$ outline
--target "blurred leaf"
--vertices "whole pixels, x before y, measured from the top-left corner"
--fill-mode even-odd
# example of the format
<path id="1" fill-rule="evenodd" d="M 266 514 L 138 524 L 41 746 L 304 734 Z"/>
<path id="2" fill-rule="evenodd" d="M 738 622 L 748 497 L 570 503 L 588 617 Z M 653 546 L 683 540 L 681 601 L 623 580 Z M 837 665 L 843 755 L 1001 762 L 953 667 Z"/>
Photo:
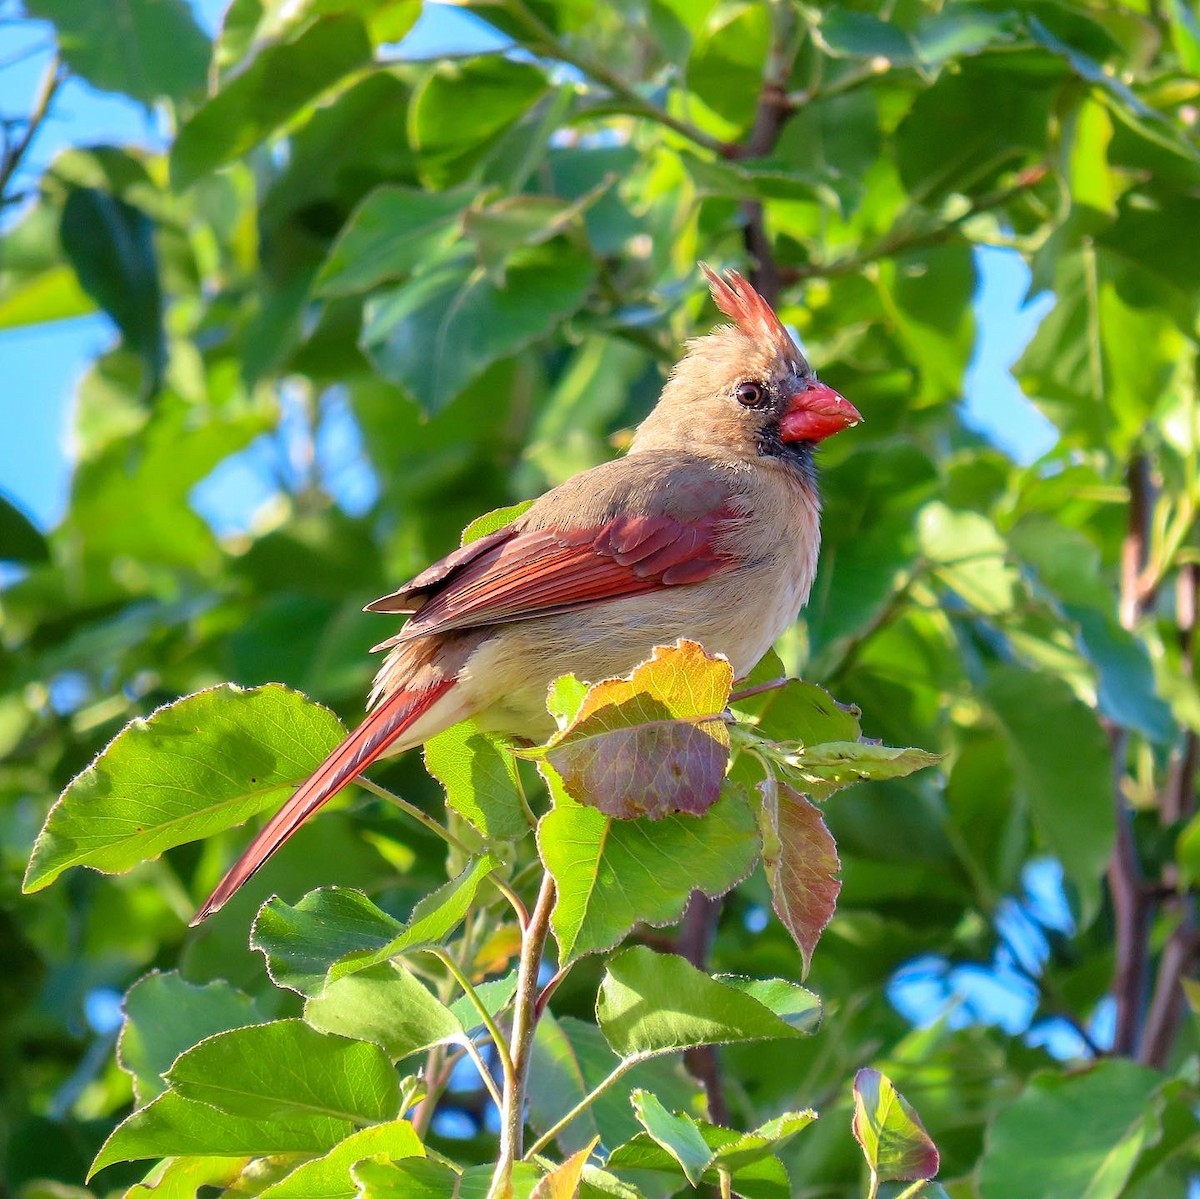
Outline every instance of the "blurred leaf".
<path id="1" fill-rule="evenodd" d="M 553 874 L 558 887 L 551 922 L 562 963 L 612 947 L 637 923 L 664 924 L 679 919 L 694 888 L 712 895 L 723 894 L 749 873 L 759 853 L 752 814 L 742 799 L 732 794 L 722 797 L 702 818 L 681 813 L 655 820 L 618 821 L 593 808 L 577 805 L 558 787 L 553 810 L 542 817 L 538 827 L 538 847 L 548 870 Z"/>
<path id="2" fill-rule="evenodd" d="M 27 0 L 25 7 L 30 15 L 54 22 L 61 54 L 71 69 L 101 91 L 120 92 L 142 102 L 147 108 L 163 96 L 179 102 L 203 92 L 210 50 L 208 41 L 188 5 L 181 0 Z"/>
<path id="3" fill-rule="evenodd" d="M 874 1069 L 863 1068 L 856 1074 L 853 1087 L 854 1101 L 853 1133 L 863 1151 L 873 1177 L 882 1181 L 930 1179 L 939 1171 L 939 1154 L 912 1107 L 897 1091 L 889 1079 Z"/>
<path id="4" fill-rule="evenodd" d="M 483 270 L 458 259 L 429 270 L 403 287 L 368 301 L 362 337 L 364 348 L 383 377 L 402 386 L 432 413 L 444 407 L 492 363 L 516 352 L 545 334 L 582 304 L 592 277 L 592 263 L 576 250 L 557 244 L 524 249 L 509 262 L 503 287 L 495 285 Z"/>
<path id="5" fill-rule="evenodd" d="M 834 914 L 841 885 L 835 876 L 841 867 L 835 843 L 819 811 L 800 794 L 770 779 L 759 785 L 762 796 L 763 861 L 771 887 L 772 907 L 801 950 L 802 978 L 807 976 L 816 944 Z"/>
<path id="6" fill-rule="evenodd" d="M 116 321 L 126 345 L 138 353 L 143 361 L 143 394 L 150 395 L 158 390 L 167 358 L 158 262 L 154 241 L 154 224 L 146 214 L 119 198 L 91 188 L 71 188 L 63 209 L 61 228 L 62 245 L 84 289 Z"/>
<path id="7" fill-rule="evenodd" d="M 729 753 L 729 734 L 722 718 L 734 677 L 727 659 L 710 656 L 696 642 L 682 641 L 671 647 L 656 646 L 650 659 L 637 666 L 628 679 L 610 679 L 591 686 L 582 704 L 542 748 L 518 751 L 524 756 L 549 763 L 561 778 L 563 788 L 572 799 L 622 820 L 644 817 L 656 820 L 673 813 L 703 814 L 717 801 Z"/>
<path id="8" fill-rule="evenodd" d="M 1005 560 L 1005 543 L 990 522 L 973 512 L 954 512 L 943 504 L 934 502 L 923 507 L 919 519 L 921 549 L 934 565 L 938 578 L 955 591 L 977 611 L 989 615 L 999 615 L 1012 610 L 1016 596 L 1017 573 Z"/>
<path id="9" fill-rule="evenodd" d="M 513 756 L 502 742 L 479 731 L 471 721 L 454 725 L 425 743 L 424 758 L 427 769 L 445 788 L 447 806 L 465 819 L 489 841 L 516 839 L 529 830 Z"/>
<path id="10" fill-rule="evenodd" d="M 411 1157 L 424 1158 L 424 1147 L 408 1120 L 395 1120 L 361 1129 L 345 1139 L 322 1157 L 301 1164 L 280 1181 L 273 1183 L 258 1193 L 261 1199 L 353 1199 L 357 1192 L 350 1174 L 350 1166 L 365 1160 L 395 1160 Z"/>
<path id="11" fill-rule="evenodd" d="M 365 291 L 390 280 L 404 278 L 418 266 L 452 248 L 461 236 L 463 214 L 475 191 L 468 186 L 430 193 L 397 185 L 386 185 L 372 191 L 352 215 L 331 249 L 315 282 L 316 291 L 324 295 L 346 295 Z"/>
<path id="12" fill-rule="evenodd" d="M 52 809 L 34 848 L 25 879 L 25 891 L 42 890 L 69 867 L 82 864 L 107 873 L 119 873 L 174 846 L 238 825 L 252 815 L 282 802 L 343 737 L 341 725 L 329 711 L 276 684 L 248 691 L 226 684 L 179 700 L 129 724 L 67 788 Z"/>
<path id="13" fill-rule="evenodd" d="M 50 555 L 43 535 L 21 509 L 0 492 L 0 560 L 14 562 L 30 563 L 46 561 Z"/>
<path id="14" fill-rule="evenodd" d="M 1077 894 L 1081 922 L 1085 927 L 1095 915 L 1099 901 L 1100 884 L 1112 847 L 1114 832 L 1111 761 L 1107 740 L 1094 714 L 1074 697 L 1066 683 L 1047 674 L 1002 667 L 995 669 L 983 694 L 995 713 L 1006 738 L 1017 781 L 1027 797 L 1035 823 L 1048 847 L 1060 860 Z"/>
<path id="15" fill-rule="evenodd" d="M 820 1020 L 821 1004 L 811 992 L 782 980 L 754 980 L 723 975 L 711 978 L 678 956 L 655 953 L 642 945 L 621 951 L 609 959 L 597 999 L 597 1021 L 612 1049 L 622 1058 L 642 1058 L 700 1045 L 789 1038 L 811 1035 Z"/>
<path id="16" fill-rule="evenodd" d="M 836 6 L 824 14 L 818 27 L 821 40 L 830 54 L 836 58 L 855 58 L 880 59 L 898 66 L 911 65 L 916 59 L 916 52 L 910 36 L 895 25 L 870 13 L 849 11 Z"/>
<path id="17" fill-rule="evenodd" d="M 188 982 L 177 972 L 160 973 L 156 971 L 141 978 L 127 993 L 123 1006 L 125 1016 L 116 1051 L 121 1066 L 133 1076 L 135 1095 L 139 1108 L 167 1089 L 163 1077 L 180 1054 L 213 1034 L 261 1022 L 263 1018 L 253 1000 L 221 979 L 199 987 Z"/>
<path id="18" fill-rule="evenodd" d="M 417 88 L 409 114 L 409 138 L 419 155 L 423 180 L 434 191 L 465 179 L 473 166 L 492 148 L 501 133 L 522 117 L 548 89 L 548 82 L 541 69 L 529 63 L 492 55 L 455 62 L 438 63 Z"/>
<path id="19" fill-rule="evenodd" d="M 1163 1081 L 1158 1074 L 1124 1059 L 1097 1062 L 1088 1072 L 1070 1077 L 1044 1073 L 1035 1076 L 1021 1095 L 997 1115 L 988 1136 L 980 1166 L 979 1186 L 982 1199 L 1046 1199 L 1067 1195 L 1088 1195 L 1090 1199 L 1118 1199 L 1141 1152 L 1159 1137 L 1161 1102 L 1155 1097 Z"/>
<path id="20" fill-rule="evenodd" d="M 770 12 L 760 4 L 737 3 L 721 7 L 702 30 L 697 33 L 686 69 L 688 87 L 718 114 L 738 126 L 747 126 L 752 122 L 765 59 L 771 36 Z"/>
<path id="21" fill-rule="evenodd" d="M 381 910 L 362 892 L 344 888 L 323 888 L 305 895 L 294 907 L 273 896 L 258 912 L 251 935 L 251 947 L 263 953 L 273 982 L 308 996 L 320 994 L 326 983 L 407 952 L 443 942 L 465 916 L 481 883 L 498 864 L 495 858 L 485 854 L 469 863 L 459 875 L 421 899 L 404 925 Z"/>
<path id="22" fill-rule="evenodd" d="M 490 1164 L 470 1166 L 458 1174 L 449 1165 L 411 1158 L 395 1162 L 363 1162 L 353 1168 L 352 1173 L 359 1185 L 358 1194 L 376 1199 L 487 1199 L 494 1167 Z M 541 1170 L 532 1163 L 516 1162 L 512 1177 L 512 1199 L 531 1199 L 532 1191 L 541 1177 Z"/>
<path id="23" fill-rule="evenodd" d="M 361 21 L 355 16 L 342 14 L 318 19 L 297 32 L 293 39 L 266 46 L 241 73 L 227 83 L 182 126 L 172 146 L 170 158 L 172 183 L 179 190 L 186 189 L 214 168 L 241 157 L 283 127 L 305 107 L 371 58 L 371 46 Z"/>
<path id="24" fill-rule="evenodd" d="M 511 524 L 531 506 L 534 501 L 523 501 L 518 503 L 499 508 L 475 518 L 462 531 L 460 545 L 464 546 Z"/>

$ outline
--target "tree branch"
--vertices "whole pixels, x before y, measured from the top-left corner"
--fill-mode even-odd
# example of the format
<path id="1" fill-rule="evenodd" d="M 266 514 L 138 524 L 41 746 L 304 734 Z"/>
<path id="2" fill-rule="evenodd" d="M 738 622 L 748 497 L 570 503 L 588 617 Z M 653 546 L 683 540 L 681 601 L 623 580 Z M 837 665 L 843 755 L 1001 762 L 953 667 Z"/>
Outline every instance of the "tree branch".
<path id="1" fill-rule="evenodd" d="M 67 76 L 66 69 L 56 54 L 43 74 L 22 134 L 11 146 L 6 145 L 0 157 L 0 208 L 7 203 L 7 189 L 42 124 L 48 115 L 53 98 Z"/>

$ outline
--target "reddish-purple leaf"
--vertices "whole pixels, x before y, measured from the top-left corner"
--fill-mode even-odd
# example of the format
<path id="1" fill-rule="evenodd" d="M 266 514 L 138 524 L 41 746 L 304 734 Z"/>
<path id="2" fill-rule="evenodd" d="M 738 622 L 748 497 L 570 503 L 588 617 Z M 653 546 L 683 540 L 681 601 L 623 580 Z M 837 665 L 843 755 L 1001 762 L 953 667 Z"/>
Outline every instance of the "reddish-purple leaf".
<path id="1" fill-rule="evenodd" d="M 911 1181 L 934 1178 L 940 1165 L 938 1151 L 911 1105 L 902 1097 L 888 1078 L 874 1069 L 864 1068 L 857 1073 L 853 1085 L 854 1111 L 852 1129 L 873 1174 L 879 1181 Z"/>
<path id="2" fill-rule="evenodd" d="M 732 687 L 732 669 L 726 659 L 709 656 L 694 642 L 682 641 L 671 647 L 657 647 L 650 659 L 637 667 L 628 678 L 603 681 L 590 688 L 576 712 L 545 746 L 524 753 L 550 762 L 572 799 L 619 819 L 642 817 L 657 819 L 675 813 L 703 814 L 717 801 L 729 754 L 729 735 L 722 716 Z"/>
<path id="3" fill-rule="evenodd" d="M 784 784 L 769 779 L 758 785 L 763 797 L 762 813 L 763 859 L 772 892 L 773 908 L 794 939 L 801 952 L 804 977 L 808 972 L 815 946 L 834 913 L 841 884 L 835 876 L 840 868 L 835 841 L 826 826 L 819 810 L 800 794 Z"/>

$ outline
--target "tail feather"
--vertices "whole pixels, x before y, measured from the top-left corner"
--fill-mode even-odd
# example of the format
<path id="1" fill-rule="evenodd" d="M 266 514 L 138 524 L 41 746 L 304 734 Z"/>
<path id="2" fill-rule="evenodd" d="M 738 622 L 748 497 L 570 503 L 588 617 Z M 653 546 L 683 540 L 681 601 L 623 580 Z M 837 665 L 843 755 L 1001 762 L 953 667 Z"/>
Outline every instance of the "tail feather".
<path id="1" fill-rule="evenodd" d="M 331 753 L 264 827 L 199 909 L 190 923 L 195 926 L 222 907 L 290 837 L 308 818 L 381 755 L 455 684 L 455 678 L 443 679 L 423 690 L 398 690 L 388 697 Z"/>

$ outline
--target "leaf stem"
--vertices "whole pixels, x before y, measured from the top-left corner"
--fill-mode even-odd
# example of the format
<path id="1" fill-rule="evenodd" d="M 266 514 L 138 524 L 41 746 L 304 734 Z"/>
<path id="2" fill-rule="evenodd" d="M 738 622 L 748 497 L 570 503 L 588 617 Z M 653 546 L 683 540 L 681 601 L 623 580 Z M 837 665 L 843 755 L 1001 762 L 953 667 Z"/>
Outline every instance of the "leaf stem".
<path id="1" fill-rule="evenodd" d="M 538 896 L 526 926 L 522 929 L 522 943 L 508 1057 L 511 1066 L 505 1072 L 504 1094 L 501 1106 L 501 1134 L 499 1155 L 487 1199 L 509 1199 L 512 1194 L 512 1170 L 522 1154 L 526 1089 L 532 1046 L 538 1018 L 538 979 L 545 946 L 550 929 L 550 918 L 555 896 L 555 886 L 553 877 L 547 869 L 543 874 Z"/>
<path id="2" fill-rule="evenodd" d="M 442 962 L 473 1005 L 480 1016 L 483 1024 L 495 1045 L 503 1074 L 507 1085 L 514 1066 L 503 1036 L 490 1013 L 472 984 L 463 971 L 448 952 L 440 947 L 430 947 L 427 951 L 438 958 Z M 488 1078 L 489 1089 L 495 1093 L 494 1084 Z"/>
<path id="3" fill-rule="evenodd" d="M 447 828 L 416 806 L 371 780 L 364 775 L 359 775 L 354 781 L 365 790 L 393 804 L 448 844 L 470 858 L 478 852 L 470 847 Z"/>
<path id="4" fill-rule="evenodd" d="M 631 1069 L 645 1059 L 636 1056 L 624 1059 L 590 1092 L 565 1115 L 535 1141 L 525 1155 L 526 1159 L 532 1158 L 618 1081 Z"/>
<path id="5" fill-rule="evenodd" d="M 494 1080 L 478 1047 L 472 1039 L 468 1038 L 463 1044 L 463 1048 L 471 1058 L 482 1081 L 498 1110 L 501 1108 L 503 1101 L 501 1093 Z"/>

